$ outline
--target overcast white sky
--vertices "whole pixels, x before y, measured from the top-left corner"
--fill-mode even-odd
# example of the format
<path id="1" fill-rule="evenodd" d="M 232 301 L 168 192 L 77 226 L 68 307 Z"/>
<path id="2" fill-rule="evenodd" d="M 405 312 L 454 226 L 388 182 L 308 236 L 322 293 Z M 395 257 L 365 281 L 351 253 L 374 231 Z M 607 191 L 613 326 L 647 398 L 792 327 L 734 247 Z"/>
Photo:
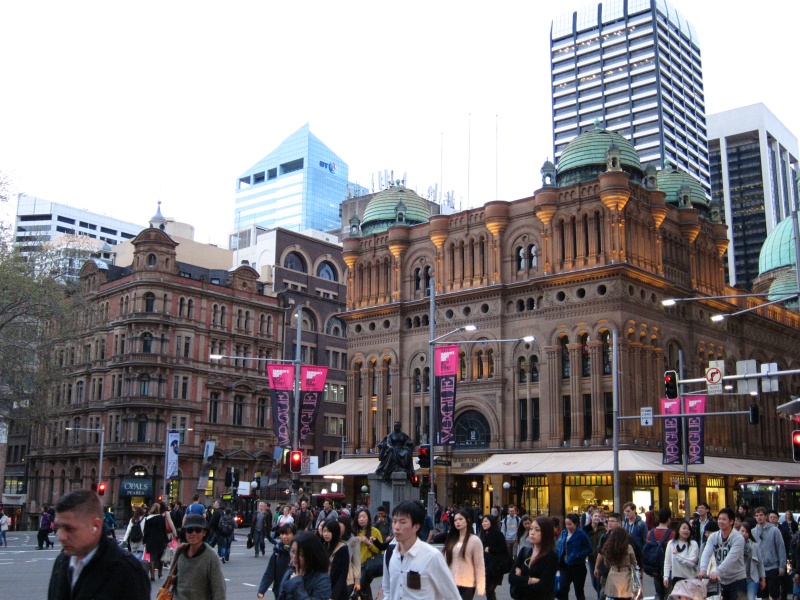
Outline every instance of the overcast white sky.
<path id="1" fill-rule="evenodd" d="M 465 209 L 497 198 L 511 200 L 528 196 L 542 184 L 539 169 L 552 152 L 549 76 L 549 31 L 552 18 L 588 4 L 580 0 L 543 3 L 527 1 L 323 2 L 41 2 L 25 0 L 0 5 L 0 54 L 3 58 L 0 101 L 0 169 L 11 174 L 19 191 L 146 225 L 161 198 L 165 215 L 195 225 L 197 241 L 224 244 L 233 225 L 233 199 L 235 179 L 304 123 L 350 166 L 350 179 L 370 187 L 372 173 L 385 169 L 408 173 L 408 185 L 422 193 L 441 179 L 445 190 L 453 190 Z M 696 27 L 701 43 L 707 114 L 762 101 L 796 136 L 800 131 L 797 82 L 797 33 L 800 5 L 796 0 L 728 1 L 673 0 L 672 4 Z M 471 154 L 468 171 L 468 133 L 471 120 Z"/>

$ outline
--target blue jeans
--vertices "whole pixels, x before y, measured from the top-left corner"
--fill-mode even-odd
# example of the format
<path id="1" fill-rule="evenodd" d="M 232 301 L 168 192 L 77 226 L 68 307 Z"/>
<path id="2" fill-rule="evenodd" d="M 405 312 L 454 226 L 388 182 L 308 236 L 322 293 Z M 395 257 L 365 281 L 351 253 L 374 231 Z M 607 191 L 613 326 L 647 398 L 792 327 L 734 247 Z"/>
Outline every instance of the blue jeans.
<path id="1" fill-rule="evenodd" d="M 747 596 L 747 579 L 741 579 L 728 584 L 719 583 L 721 600 L 746 600 Z"/>
<path id="2" fill-rule="evenodd" d="M 225 536 L 217 535 L 218 547 L 218 554 L 220 558 L 224 558 L 226 562 L 229 561 L 230 557 L 231 536 Z"/>
<path id="3" fill-rule="evenodd" d="M 748 579 L 747 582 L 747 600 L 756 600 L 759 587 L 759 582 Z"/>
<path id="4" fill-rule="evenodd" d="M 8 546 L 7 541 L 6 534 L 7 536 L 7 531 L 3 530 L 4 531 L 0 531 L 0 546 Z"/>
<path id="5" fill-rule="evenodd" d="M 265 553 L 265 544 L 264 531 L 254 530 L 253 535 L 254 546 L 255 556 L 258 556 L 259 550 L 263 556 Z"/>

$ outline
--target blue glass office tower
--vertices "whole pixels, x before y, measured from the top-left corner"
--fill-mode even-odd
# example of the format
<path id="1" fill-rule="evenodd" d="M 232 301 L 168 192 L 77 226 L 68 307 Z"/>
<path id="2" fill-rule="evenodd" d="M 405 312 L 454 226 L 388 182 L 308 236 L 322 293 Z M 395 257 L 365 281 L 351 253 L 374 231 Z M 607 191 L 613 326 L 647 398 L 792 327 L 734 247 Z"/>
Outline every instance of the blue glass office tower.
<path id="1" fill-rule="evenodd" d="M 285 140 L 274 150 L 241 175 L 237 180 L 235 203 L 234 227 L 237 231 L 255 224 L 269 229 L 279 227 L 294 231 L 313 229 L 325 231 L 340 228 L 339 205 L 346 198 L 348 182 L 348 165 L 309 131 L 310 125 L 306 124 Z"/>

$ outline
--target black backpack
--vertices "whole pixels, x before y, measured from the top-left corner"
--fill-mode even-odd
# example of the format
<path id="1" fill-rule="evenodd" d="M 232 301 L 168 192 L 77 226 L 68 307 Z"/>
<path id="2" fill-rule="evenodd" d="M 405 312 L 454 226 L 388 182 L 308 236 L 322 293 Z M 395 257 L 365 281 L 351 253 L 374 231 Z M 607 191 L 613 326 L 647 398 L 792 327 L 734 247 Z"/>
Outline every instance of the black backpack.
<path id="1" fill-rule="evenodd" d="M 226 537 L 232 535 L 234 531 L 235 527 L 234 522 L 232 517 L 228 515 L 224 515 L 221 519 L 218 525 L 218 530 L 219 534 Z"/>
<path id="2" fill-rule="evenodd" d="M 665 556 L 665 549 L 671 537 L 671 530 L 662 530 L 665 532 L 661 541 L 656 540 L 655 528 L 648 533 L 645 544 L 642 550 L 642 566 L 645 574 L 656 577 L 662 575 Z"/>
<path id="3" fill-rule="evenodd" d="M 142 541 L 143 537 L 143 532 L 141 526 L 141 520 L 139 521 L 134 521 L 131 526 L 131 530 L 129 536 L 129 541 L 133 543 L 138 543 Z"/>

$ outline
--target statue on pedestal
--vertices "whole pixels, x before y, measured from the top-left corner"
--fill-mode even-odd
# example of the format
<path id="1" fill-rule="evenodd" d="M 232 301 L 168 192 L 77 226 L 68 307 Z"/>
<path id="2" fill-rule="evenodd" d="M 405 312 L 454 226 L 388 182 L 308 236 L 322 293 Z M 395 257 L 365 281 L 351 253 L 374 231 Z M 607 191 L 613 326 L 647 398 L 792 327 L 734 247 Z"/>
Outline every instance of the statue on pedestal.
<path id="1" fill-rule="evenodd" d="M 386 482 L 390 482 L 392 472 L 404 472 L 410 481 L 414 473 L 413 460 L 413 453 L 414 445 L 409 436 L 401 431 L 401 422 L 397 420 L 394 424 L 394 430 L 386 435 L 379 445 L 379 457 L 380 463 L 375 472 Z"/>

